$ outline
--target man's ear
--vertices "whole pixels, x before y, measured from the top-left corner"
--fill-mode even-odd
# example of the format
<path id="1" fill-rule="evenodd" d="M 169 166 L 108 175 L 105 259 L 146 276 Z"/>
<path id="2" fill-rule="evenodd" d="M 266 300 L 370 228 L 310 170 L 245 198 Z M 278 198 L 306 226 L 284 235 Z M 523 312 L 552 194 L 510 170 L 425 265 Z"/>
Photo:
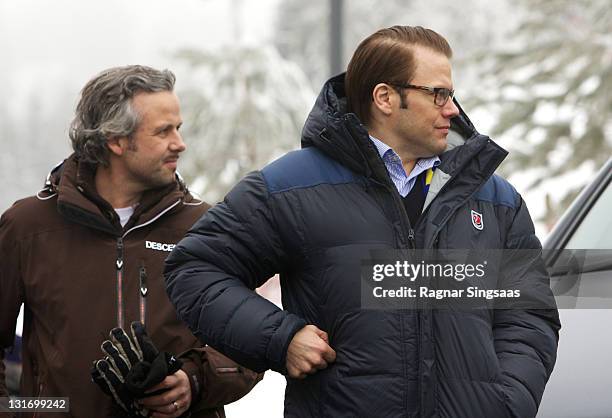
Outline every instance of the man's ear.
<path id="1" fill-rule="evenodd" d="M 126 136 L 116 136 L 108 139 L 107 142 L 107 146 L 112 154 L 120 156 L 124 153 L 127 147 L 128 139 Z"/>
<path id="2" fill-rule="evenodd" d="M 393 108 L 393 99 L 392 88 L 388 84 L 382 83 L 378 83 L 374 88 L 372 94 L 373 104 L 373 108 L 384 115 L 387 116 L 391 115 Z"/>

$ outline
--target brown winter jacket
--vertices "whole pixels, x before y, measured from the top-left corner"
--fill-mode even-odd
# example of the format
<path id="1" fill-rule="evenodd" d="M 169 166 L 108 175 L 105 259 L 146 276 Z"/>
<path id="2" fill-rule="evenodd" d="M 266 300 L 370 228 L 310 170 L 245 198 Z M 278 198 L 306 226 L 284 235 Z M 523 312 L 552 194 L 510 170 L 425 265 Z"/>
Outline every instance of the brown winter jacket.
<path id="1" fill-rule="evenodd" d="M 91 381 L 90 372 L 93 361 L 102 357 L 100 345 L 113 327 L 144 319 L 149 335 L 160 350 L 180 354 L 196 395 L 191 408 L 192 417 L 224 417 L 222 405 L 238 399 L 248 392 L 261 377 L 202 345 L 178 318 L 166 294 L 162 275 L 163 261 L 191 225 L 208 209 L 208 205 L 192 197 L 180 181 L 161 189 L 146 192 L 130 221 L 122 228 L 112 207 L 96 193 L 93 181 L 94 168 L 77 162 L 73 155 L 49 175 L 45 189 L 35 196 L 18 201 L 1 216 L 0 224 L 0 397 L 7 396 L 2 358 L 3 348 L 12 346 L 20 304 L 24 303 L 22 396 L 69 397 L 70 415 L 45 413 L 45 417 L 68 416 L 93 418 L 110 416 L 111 400 Z"/>

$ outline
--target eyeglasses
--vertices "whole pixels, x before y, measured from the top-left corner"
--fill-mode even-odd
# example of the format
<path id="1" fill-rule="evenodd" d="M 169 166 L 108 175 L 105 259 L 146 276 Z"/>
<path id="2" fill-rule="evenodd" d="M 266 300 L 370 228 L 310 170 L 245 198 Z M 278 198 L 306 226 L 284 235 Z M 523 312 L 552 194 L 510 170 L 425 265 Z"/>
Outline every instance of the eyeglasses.
<path id="1" fill-rule="evenodd" d="M 407 89 L 415 89 L 425 91 L 429 93 L 434 95 L 434 104 L 441 107 L 445 105 L 449 98 L 453 98 L 455 91 L 446 88 L 434 87 L 421 86 L 409 84 L 404 84 L 389 82 L 389 84 L 395 87 Z"/>

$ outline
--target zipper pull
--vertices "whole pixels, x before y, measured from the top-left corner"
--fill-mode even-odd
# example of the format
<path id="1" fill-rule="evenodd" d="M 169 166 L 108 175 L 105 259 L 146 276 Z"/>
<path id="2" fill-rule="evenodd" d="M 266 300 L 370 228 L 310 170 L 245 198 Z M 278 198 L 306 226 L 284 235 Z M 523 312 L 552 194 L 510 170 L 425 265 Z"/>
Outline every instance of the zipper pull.
<path id="1" fill-rule="evenodd" d="M 147 283 L 147 279 L 146 268 L 142 265 L 139 270 L 140 288 L 140 292 L 142 297 L 146 297 L 148 292 Z"/>
<path id="2" fill-rule="evenodd" d="M 413 229 L 411 227 L 408 232 L 408 238 L 411 248 L 415 249 L 416 247 L 415 234 Z"/>
<path id="3" fill-rule="evenodd" d="M 140 321 L 144 326 L 146 323 L 146 297 L 148 293 L 147 280 L 147 276 L 145 264 L 144 260 L 141 260 L 139 271 L 139 278 L 140 300 L 140 304 L 139 302 L 140 307 L 139 312 L 140 310 Z"/>
<path id="4" fill-rule="evenodd" d="M 123 243 L 123 239 L 124 238 L 120 237 L 117 240 L 117 253 L 118 253 L 116 262 L 116 266 L 118 270 L 121 270 L 123 265 L 123 249 L 124 247 Z"/>

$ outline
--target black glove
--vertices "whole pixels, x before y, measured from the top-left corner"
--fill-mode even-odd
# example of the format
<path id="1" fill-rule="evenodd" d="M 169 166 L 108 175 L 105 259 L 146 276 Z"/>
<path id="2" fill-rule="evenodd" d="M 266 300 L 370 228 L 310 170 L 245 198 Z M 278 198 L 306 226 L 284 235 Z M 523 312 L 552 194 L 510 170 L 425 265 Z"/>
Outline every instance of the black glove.
<path id="1" fill-rule="evenodd" d="M 150 412 L 135 400 L 158 394 L 152 393 L 145 395 L 145 391 L 163 381 L 166 376 L 173 374 L 181 368 L 182 362 L 170 354 L 163 352 L 159 352 L 147 334 L 143 324 L 134 321 L 131 325 L 131 339 L 122 328 L 115 328 L 109 333 L 110 339 L 103 342 L 101 347 L 106 356 L 102 359 L 95 362 L 91 372 L 93 381 L 99 385 L 105 393 L 112 397 L 120 408 L 131 417 L 148 417 Z"/>

